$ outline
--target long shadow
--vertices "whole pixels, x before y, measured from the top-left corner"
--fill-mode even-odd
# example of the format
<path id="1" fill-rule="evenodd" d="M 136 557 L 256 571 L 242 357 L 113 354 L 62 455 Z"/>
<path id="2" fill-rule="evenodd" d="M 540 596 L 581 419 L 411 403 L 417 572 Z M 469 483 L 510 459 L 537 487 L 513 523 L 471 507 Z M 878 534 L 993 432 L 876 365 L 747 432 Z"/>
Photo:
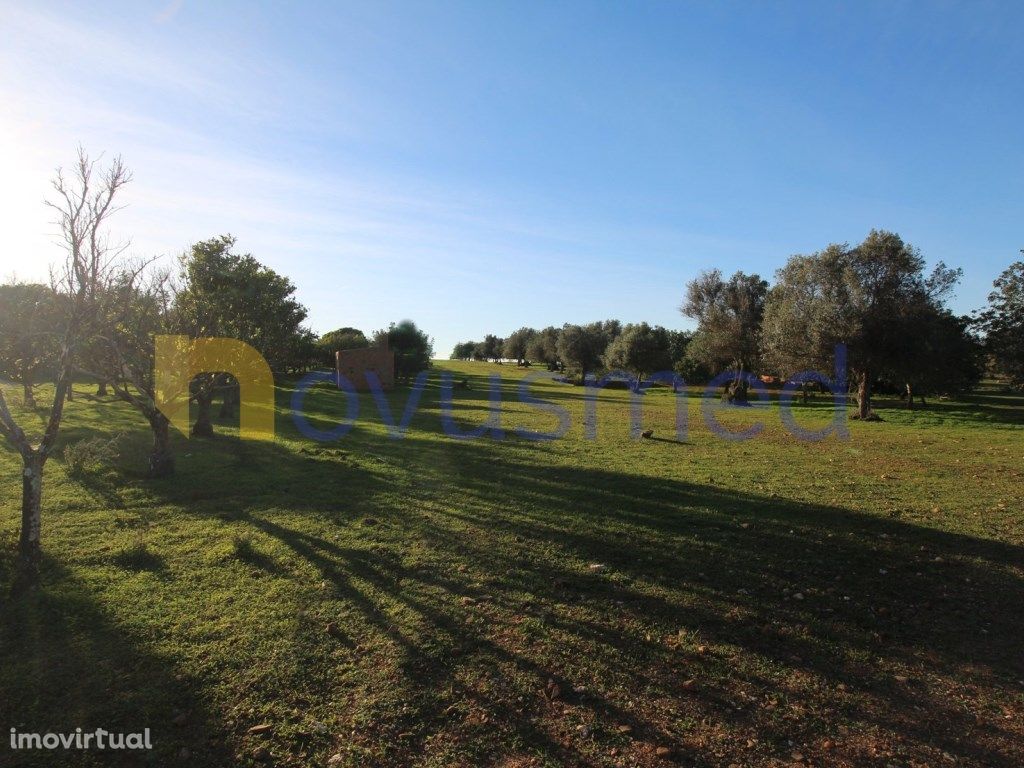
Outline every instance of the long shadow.
<path id="1" fill-rule="evenodd" d="M 216 745 L 224 742 L 220 720 L 203 699 L 201 682 L 180 672 L 172 661 L 144 650 L 145 643 L 118 626 L 99 608 L 89 590 L 58 564 L 48 559 L 43 562 L 43 586 L 38 592 L 0 602 L 0 715 L 5 731 L 0 750 L 0 766 L 124 766 L 188 764 L 207 765 L 229 764 L 230 755 Z M 149 728 L 153 750 L 11 749 L 7 728 L 16 728 L 19 733 L 74 733 L 77 727 L 88 733 L 97 728 L 128 735 Z"/>
<path id="2" fill-rule="evenodd" d="M 1007 543 L 955 534 L 831 506 L 804 504 L 676 480 L 547 463 L 543 445 L 414 437 L 395 442 L 358 425 L 341 443 L 304 449 L 219 438 L 196 446 L 203 454 L 187 482 L 150 483 L 151 494 L 193 516 L 216 518 L 274 540 L 325 580 L 295 644 L 307 644 L 323 671 L 290 681 L 306 700 L 320 705 L 339 696 L 351 702 L 337 715 L 342 728 L 373 765 L 404 766 L 421 753 L 439 763 L 480 765 L 536 756 L 561 765 L 659 764 L 653 746 L 667 744 L 686 763 L 764 765 L 791 760 L 794 749 L 813 764 L 860 765 L 887 757 L 931 764 L 1020 765 L 1024 738 L 1019 710 L 1024 674 L 1018 639 L 1024 635 L 1024 549 Z M 425 412 L 414 419 L 413 428 L 437 431 L 435 399 L 425 397 Z M 326 395 L 314 402 L 319 413 L 337 418 L 345 407 Z M 327 675 L 339 662 L 356 673 L 341 689 Z M 275 584 L 291 578 L 291 571 L 267 561 L 262 569 Z M 396 391 L 390 401 L 397 416 L 408 392 Z M 282 438 L 296 440 L 295 430 L 284 424 Z"/>
<path id="3" fill-rule="evenodd" d="M 690 759 L 699 760 L 700 744 L 678 724 L 712 720 L 734 736 L 715 746 L 739 762 L 785 758 L 794 742 L 807 758 L 835 764 L 864 762 L 863 746 L 839 727 L 871 734 L 888 749 L 901 742 L 917 759 L 940 760 L 942 751 L 967 764 L 1015 765 L 1021 757 L 1020 722 L 984 713 L 1015 706 L 1024 672 L 1017 639 L 1024 635 L 1024 549 L 1011 544 L 950 533 L 825 505 L 809 505 L 674 480 L 544 463 L 543 448 L 523 444 L 513 453 L 494 443 L 412 438 L 394 442 L 357 428 L 341 449 L 344 458 L 309 456 L 272 445 L 252 447 L 254 463 L 289 478 L 286 489 L 270 485 L 235 503 L 214 502 L 219 513 L 277 540 L 320 572 L 339 601 L 361 618 L 346 645 L 358 648 L 367 635 L 383 637 L 399 651 L 392 667 L 407 701 L 404 712 L 382 716 L 375 729 L 404 735 L 409 749 L 427 749 L 442 734 L 471 734 L 488 760 L 516 742 L 564 764 L 588 765 L 623 741 L 678 744 Z M 600 725 L 586 744 L 569 746 L 547 721 L 561 707 Z M 471 659 L 475 667 L 502 671 L 509 691 L 477 690 L 461 680 Z M 492 713 L 481 723 L 454 725 L 446 712 L 460 706 Z M 351 546 L 331 539 L 333 530 L 346 541 L 367 513 L 377 522 Z M 549 677 L 568 693 L 554 704 L 539 694 Z M 377 765 L 400 765 L 410 752 L 377 754 Z M 544 642 L 522 637 L 523 626 L 536 626 Z M 951 688 L 962 691 L 968 706 L 950 701 Z M 194 515 L 210 512 L 206 502 L 189 505 Z M 411 564 L 404 561 L 410 551 L 430 553 Z M 797 703 L 783 718 L 779 698 Z M 631 728 L 628 740 L 615 731 L 616 724 Z"/>

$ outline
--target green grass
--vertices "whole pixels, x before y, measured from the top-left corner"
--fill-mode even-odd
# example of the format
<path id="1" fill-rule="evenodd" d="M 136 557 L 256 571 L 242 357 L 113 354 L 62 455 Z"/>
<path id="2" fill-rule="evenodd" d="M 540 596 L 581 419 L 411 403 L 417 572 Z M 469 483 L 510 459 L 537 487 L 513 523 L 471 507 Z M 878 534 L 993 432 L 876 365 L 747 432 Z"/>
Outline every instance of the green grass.
<path id="1" fill-rule="evenodd" d="M 457 419 L 466 429 L 484 420 L 487 373 L 502 373 L 506 440 L 453 441 L 441 431 L 436 374 L 405 440 L 389 440 L 369 396 L 362 399 L 360 424 L 336 444 L 316 444 L 298 436 L 287 413 L 291 386 L 279 388 L 278 439 L 272 444 L 240 443 L 226 421 L 213 440 L 176 440 L 178 474 L 160 482 L 144 478 L 149 436 L 142 420 L 121 404 L 80 397 L 68 408 L 65 440 L 125 432 L 116 466 L 71 480 L 57 457 L 48 465 L 44 490 L 43 589 L 0 608 L 0 725 L 26 731 L 152 728 L 153 754 L 14 753 L 0 746 L 0 765 L 324 765 L 336 753 L 350 766 L 763 765 L 1019 765 L 1024 763 L 1024 402 L 992 388 L 962 402 L 936 402 L 917 412 L 882 407 L 883 423 L 851 423 L 849 441 L 799 442 L 781 428 L 777 409 L 732 409 L 721 418 L 735 429 L 762 418 L 764 432 L 748 442 L 727 442 L 709 433 L 691 396 L 688 440 L 674 442 L 672 393 L 660 388 L 644 396 L 645 426 L 655 428 L 655 440 L 630 440 L 627 391 L 606 391 L 599 400 L 597 441 L 584 441 L 581 389 L 557 383 L 537 383 L 532 392 L 570 410 L 573 426 L 562 440 L 542 444 L 514 436 L 513 426 L 552 430 L 557 419 L 515 399 L 520 370 L 480 363 L 444 363 L 472 388 L 456 391 Z M 20 462 L 6 446 L 0 457 L 0 582 L 10 583 L 16 546 Z M 306 401 L 321 428 L 344 415 L 343 395 L 323 389 Z M 829 416 L 822 401 L 795 410 L 801 423 L 821 426 Z M 399 388 L 390 399 L 397 417 L 408 393 Z"/>

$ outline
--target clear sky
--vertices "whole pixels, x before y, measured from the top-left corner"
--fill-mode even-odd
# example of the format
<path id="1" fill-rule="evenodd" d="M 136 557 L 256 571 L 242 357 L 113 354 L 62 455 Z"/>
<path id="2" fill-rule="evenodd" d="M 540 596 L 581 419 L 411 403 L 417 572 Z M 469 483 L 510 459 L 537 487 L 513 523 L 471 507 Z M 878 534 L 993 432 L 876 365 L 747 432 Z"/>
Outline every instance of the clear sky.
<path id="1" fill-rule="evenodd" d="M 121 153 L 136 175 L 114 229 L 141 255 L 177 255 L 195 240 L 230 231 L 243 249 L 293 279 L 316 332 L 350 324 L 368 331 L 409 316 L 436 338 L 435 354 L 446 357 L 455 341 L 532 326 L 609 318 L 690 327 L 677 311 L 686 281 L 706 267 L 772 274 L 790 254 L 817 250 L 832 241 L 859 241 L 871 227 L 894 229 L 932 261 L 942 259 L 967 271 L 954 306 L 964 312 L 982 305 L 992 281 L 1024 244 L 1024 3 L 540 3 L 311 3 L 199 2 L 9 3 L 0 0 L 0 218 L 0 277 L 41 278 L 57 253 L 43 198 L 54 167 L 72 162 L 77 142 L 94 152 Z"/>

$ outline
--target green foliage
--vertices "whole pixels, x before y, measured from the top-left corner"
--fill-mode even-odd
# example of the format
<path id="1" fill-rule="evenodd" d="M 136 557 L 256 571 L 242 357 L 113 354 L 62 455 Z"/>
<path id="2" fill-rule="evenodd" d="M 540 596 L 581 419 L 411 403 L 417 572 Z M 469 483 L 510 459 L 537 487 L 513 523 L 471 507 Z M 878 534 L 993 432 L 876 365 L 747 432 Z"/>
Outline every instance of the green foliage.
<path id="1" fill-rule="evenodd" d="M 672 368 L 687 384 L 699 384 L 708 381 L 712 375 L 710 371 L 701 361 L 704 356 L 695 342 L 697 338 L 695 333 L 687 331 L 668 331 L 670 351 L 670 357 Z"/>
<path id="2" fill-rule="evenodd" d="M 477 343 L 472 341 L 456 343 L 450 356 L 450 359 L 455 360 L 468 360 L 473 358 Z"/>
<path id="3" fill-rule="evenodd" d="M 532 340 L 537 334 L 537 330 L 526 327 L 522 327 L 514 332 L 508 337 L 505 340 L 502 347 L 503 356 L 507 359 L 516 360 L 518 364 L 527 361 L 527 351 Z"/>
<path id="4" fill-rule="evenodd" d="M 311 330 L 301 326 L 296 332 L 283 359 L 283 369 L 292 372 L 301 372 L 324 364 L 324 355 L 322 350 L 318 345 L 318 336 Z M 334 359 L 332 354 L 329 365 L 333 367 Z"/>
<path id="5" fill-rule="evenodd" d="M 335 353 L 342 350 L 359 349 L 370 346 L 370 341 L 361 330 L 351 327 L 344 327 L 326 333 L 319 337 L 316 343 L 320 365 L 335 367 Z"/>
<path id="6" fill-rule="evenodd" d="M 570 324 L 564 325 L 558 337 L 557 350 L 558 358 L 571 370 L 580 374 L 581 382 L 585 382 L 587 373 L 595 371 L 602 365 L 603 355 L 610 341 L 602 323 L 598 322 L 585 326 Z"/>
<path id="7" fill-rule="evenodd" d="M 859 383 L 862 417 L 868 413 L 873 379 L 886 378 L 909 382 L 926 374 L 932 384 L 940 363 L 925 341 L 961 356 L 959 378 L 969 369 L 969 343 L 949 319 L 943 301 L 960 276 L 940 263 L 928 277 L 924 272 L 924 260 L 918 251 L 893 233 L 873 230 L 857 248 L 834 243 L 816 254 L 793 256 L 779 272 L 765 311 L 763 334 L 765 352 L 775 371 L 783 375 L 806 369 L 831 370 L 836 344 L 846 345 L 848 368 Z"/>
<path id="8" fill-rule="evenodd" d="M 610 369 L 626 370 L 635 374 L 637 387 L 641 383 L 644 374 L 668 370 L 672 364 L 671 355 L 671 344 L 669 334 L 662 326 L 651 326 L 646 323 L 626 325 L 618 336 L 608 345 L 604 358 L 605 366 Z"/>
<path id="9" fill-rule="evenodd" d="M 182 258 L 181 267 L 182 288 L 175 298 L 174 309 L 180 327 L 192 336 L 223 336 L 243 341 L 258 350 L 274 370 L 285 370 L 295 362 L 295 345 L 308 337 L 301 325 L 307 315 L 306 309 L 294 298 L 295 287 L 289 279 L 264 266 L 249 254 L 234 253 L 236 239 L 228 234 L 193 244 L 189 253 Z"/>
<path id="10" fill-rule="evenodd" d="M 989 305 L 982 315 L 980 325 L 986 335 L 985 345 L 998 371 L 1010 377 L 1011 381 L 1015 386 L 1024 387 L 1024 261 L 1018 261 L 1006 269 L 994 282 L 994 289 L 989 296 Z"/>
<path id="11" fill-rule="evenodd" d="M 50 288 L 45 285 L 13 283 L 0 286 L 0 375 L 22 385 L 27 399 L 32 403 L 31 389 L 41 375 L 56 364 L 58 345 L 58 333 L 60 328 L 58 299 Z"/>
<path id="12" fill-rule="evenodd" d="M 69 476 L 76 478 L 81 478 L 89 474 L 105 471 L 113 467 L 118 457 L 123 434 L 116 434 L 111 437 L 95 436 L 82 439 L 68 444 L 63 448 L 62 453 L 65 469 Z"/>
<path id="13" fill-rule="evenodd" d="M 615 340 L 624 330 L 622 323 L 616 319 L 610 319 L 595 324 L 604 334 L 609 344 Z"/>
<path id="14" fill-rule="evenodd" d="M 978 385 L 984 372 L 984 349 L 971 330 L 971 323 L 968 318 L 956 316 L 946 310 L 924 305 L 916 316 L 907 320 L 907 348 L 890 375 L 896 385 L 904 384 L 912 395 L 960 395 L 968 392 Z"/>
<path id="15" fill-rule="evenodd" d="M 430 366 L 433 349 L 433 341 L 427 334 L 419 329 L 413 321 L 406 319 L 392 324 L 386 329 L 377 331 L 374 336 L 375 342 L 379 343 L 386 342 L 395 355 L 395 373 L 397 379 L 407 381 Z"/>
<path id="16" fill-rule="evenodd" d="M 558 353 L 558 341 L 560 332 L 558 328 L 549 326 L 537 332 L 530 340 L 527 346 L 526 355 L 529 359 L 545 364 L 549 369 L 554 370 L 558 369 L 562 363 Z"/>
<path id="17" fill-rule="evenodd" d="M 499 361 L 502 355 L 504 343 L 503 339 L 493 334 L 487 334 L 479 349 L 482 359 Z"/>
<path id="18" fill-rule="evenodd" d="M 723 370 L 728 367 L 749 371 L 759 364 L 761 347 L 761 325 L 769 284 L 757 274 L 749 275 L 739 271 L 726 281 L 718 269 L 703 273 L 688 284 L 686 297 L 681 309 L 682 313 L 698 322 L 697 334 L 701 342 L 690 351 L 691 359 L 715 371 Z"/>

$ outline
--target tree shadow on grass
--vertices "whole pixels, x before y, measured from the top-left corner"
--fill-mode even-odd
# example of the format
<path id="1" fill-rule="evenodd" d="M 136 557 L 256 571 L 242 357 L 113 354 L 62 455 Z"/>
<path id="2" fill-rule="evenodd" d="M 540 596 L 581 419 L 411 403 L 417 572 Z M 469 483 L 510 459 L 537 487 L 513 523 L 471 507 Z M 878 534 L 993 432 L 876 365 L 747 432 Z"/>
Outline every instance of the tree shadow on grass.
<path id="1" fill-rule="evenodd" d="M 820 765 L 860 765 L 877 760 L 1019 766 L 1024 739 L 1019 712 L 1024 672 L 1018 644 L 1024 630 L 1024 551 L 1013 545 L 935 530 L 824 505 L 810 505 L 669 479 L 548 463 L 542 445 L 411 438 L 395 442 L 357 426 L 341 445 L 304 453 L 281 444 L 252 444 L 240 463 L 232 439 L 203 440 L 201 460 L 178 480 L 150 484 L 151 493 L 188 514 L 251 528 L 318 573 L 326 586 L 311 597 L 300 630 L 289 640 L 317 669 L 283 673 L 287 688 L 312 707 L 333 709 L 343 735 L 331 746 L 357 762 L 394 767 L 428 759 L 440 764 L 483 765 L 539 757 L 562 765 L 660 764 L 654 749 L 662 745 L 687 763 L 765 765 L 791 760 L 793 751 Z M 270 565 L 265 581 L 298 596 L 308 592 L 288 568 Z M 280 706 L 250 689 L 238 703 L 258 708 Z M 405 397 L 391 404 L 397 416 Z"/>
<path id="2" fill-rule="evenodd" d="M 798 752 L 815 763 L 846 766 L 887 759 L 974 765 L 1018 765 L 1023 754 L 1019 710 L 1024 674 L 1018 639 L 1024 635 L 1024 548 L 821 505 L 809 505 L 680 481 L 545 463 L 543 453 L 489 443 L 414 439 L 390 441 L 359 433 L 346 448 L 354 463 L 344 468 L 273 445 L 255 447 L 259 464 L 272 467 L 298 494 L 268 486 L 223 514 L 277 541 L 320 574 L 328 588 L 312 603 L 310 623 L 336 622 L 343 655 L 360 671 L 351 684 L 359 690 L 342 715 L 363 755 L 378 765 L 405 765 L 420 753 L 449 764 L 481 764 L 534 753 L 564 765 L 658 764 L 658 745 L 691 763 L 767 765 Z M 307 699 L 327 694 L 296 679 Z"/>
<path id="3" fill-rule="evenodd" d="M 37 592 L 0 602 L 0 719 L 5 731 L 0 750 L 0 764 L 15 766 L 163 766 L 185 762 L 196 765 L 225 765 L 231 757 L 218 747 L 221 729 L 217 716 L 209 710 L 200 693 L 202 683 L 179 672 L 170 661 L 145 651 L 143 642 L 115 624 L 97 605 L 88 589 L 58 564 L 46 558 L 43 565 L 43 585 Z M 23 733 L 73 733 L 77 727 L 88 733 L 97 728 L 128 734 L 150 729 L 153 750 L 11 750 L 7 732 L 8 727 Z"/>

